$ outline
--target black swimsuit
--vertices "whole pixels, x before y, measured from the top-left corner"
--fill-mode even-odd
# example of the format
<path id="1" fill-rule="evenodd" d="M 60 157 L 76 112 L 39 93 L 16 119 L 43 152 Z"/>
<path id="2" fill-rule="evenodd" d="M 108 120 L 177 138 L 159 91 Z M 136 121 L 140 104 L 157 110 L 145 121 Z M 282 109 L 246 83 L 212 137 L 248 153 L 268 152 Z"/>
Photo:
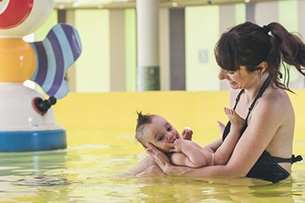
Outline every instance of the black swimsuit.
<path id="1" fill-rule="evenodd" d="M 286 178 L 290 175 L 285 169 L 281 167 L 278 163 L 289 162 L 287 163 L 292 163 L 303 160 L 302 159 L 300 155 L 296 157 L 293 154 L 291 158 L 286 158 L 276 157 L 272 156 L 268 151 L 264 150 L 264 151 L 255 164 L 251 169 L 246 176 L 247 177 L 262 179 L 264 180 L 271 181 L 274 183 L 278 182 Z M 250 114 L 257 100 L 261 97 L 265 90 L 267 88 L 271 81 L 269 76 L 263 84 L 257 95 L 251 105 L 248 111 L 248 113 L 245 119 L 245 123 L 241 131 L 241 137 L 247 126 L 247 121 Z M 222 139 L 224 140 L 228 134 L 230 130 L 231 123 L 229 122 L 228 122 L 223 133 Z M 238 95 L 236 99 L 236 102 L 234 108 L 234 111 L 244 90 L 242 89 Z"/>

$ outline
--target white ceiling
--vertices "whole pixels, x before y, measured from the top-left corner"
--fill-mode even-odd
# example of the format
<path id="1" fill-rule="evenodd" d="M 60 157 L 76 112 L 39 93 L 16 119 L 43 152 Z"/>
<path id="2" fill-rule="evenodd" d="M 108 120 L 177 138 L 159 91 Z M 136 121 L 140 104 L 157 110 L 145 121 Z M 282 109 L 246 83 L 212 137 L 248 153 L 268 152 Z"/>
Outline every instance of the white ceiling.
<path id="1" fill-rule="evenodd" d="M 55 0 L 55 8 L 58 9 L 85 9 L 92 8 L 90 9 L 113 8 L 135 8 L 136 6 L 136 0 Z M 204 5 L 223 4 L 246 3 L 264 2 L 273 1 L 281 1 L 279 0 L 159 0 L 159 3 L 160 7 L 176 7 L 197 6 Z"/>

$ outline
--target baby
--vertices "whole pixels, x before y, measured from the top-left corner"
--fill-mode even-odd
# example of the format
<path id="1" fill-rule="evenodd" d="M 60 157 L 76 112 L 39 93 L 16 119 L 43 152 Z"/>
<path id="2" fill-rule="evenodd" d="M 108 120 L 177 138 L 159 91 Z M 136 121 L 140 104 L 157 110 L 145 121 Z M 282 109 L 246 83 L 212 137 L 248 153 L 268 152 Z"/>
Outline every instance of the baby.
<path id="1" fill-rule="evenodd" d="M 226 114 L 231 123 L 231 128 L 230 132 L 226 138 L 226 145 L 222 145 L 215 151 L 209 148 L 203 148 L 191 140 L 193 132 L 190 128 L 185 128 L 180 135 L 174 127 L 162 116 L 154 114 L 147 114 L 143 115 L 141 112 L 137 112 L 138 116 L 136 128 L 136 138 L 149 153 L 150 149 L 147 144 L 149 143 L 153 144 L 167 155 L 173 164 L 181 166 L 194 167 L 201 167 L 211 165 L 222 165 L 227 163 L 240 136 L 240 131 L 245 122 L 234 110 L 227 108 L 223 108 Z"/>

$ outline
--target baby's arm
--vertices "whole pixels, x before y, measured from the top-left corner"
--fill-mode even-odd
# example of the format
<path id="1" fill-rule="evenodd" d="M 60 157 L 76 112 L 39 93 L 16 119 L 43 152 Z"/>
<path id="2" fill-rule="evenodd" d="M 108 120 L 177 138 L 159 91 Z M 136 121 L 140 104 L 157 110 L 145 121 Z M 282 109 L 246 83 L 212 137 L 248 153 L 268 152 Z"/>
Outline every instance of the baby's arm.
<path id="1" fill-rule="evenodd" d="M 245 122 L 243 118 L 242 118 L 233 110 L 228 108 L 224 108 L 224 110 L 229 119 L 231 123 L 231 126 L 230 131 L 226 138 L 220 146 L 216 151 L 213 158 L 213 164 L 216 165 L 222 165 L 227 163 L 231 155 L 240 136 L 241 130 Z"/>
<path id="2" fill-rule="evenodd" d="M 193 167 L 201 167 L 210 164 L 212 156 L 210 152 L 206 152 L 196 143 L 189 140 L 177 139 L 174 143 L 174 147 L 171 152 L 176 152 L 171 155 L 171 160 L 173 164 L 182 166 Z"/>

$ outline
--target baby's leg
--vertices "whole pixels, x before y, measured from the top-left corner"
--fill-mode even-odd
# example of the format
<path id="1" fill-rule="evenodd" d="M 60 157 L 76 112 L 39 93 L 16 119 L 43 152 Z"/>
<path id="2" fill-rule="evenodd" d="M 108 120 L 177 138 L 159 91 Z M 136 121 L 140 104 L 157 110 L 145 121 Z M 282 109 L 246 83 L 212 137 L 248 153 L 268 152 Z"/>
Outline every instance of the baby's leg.
<path id="1" fill-rule="evenodd" d="M 235 110 L 231 109 L 225 107 L 224 110 L 227 116 L 231 123 L 231 126 L 236 128 L 241 129 L 243 126 L 245 122 L 245 120 L 236 113 Z"/>

